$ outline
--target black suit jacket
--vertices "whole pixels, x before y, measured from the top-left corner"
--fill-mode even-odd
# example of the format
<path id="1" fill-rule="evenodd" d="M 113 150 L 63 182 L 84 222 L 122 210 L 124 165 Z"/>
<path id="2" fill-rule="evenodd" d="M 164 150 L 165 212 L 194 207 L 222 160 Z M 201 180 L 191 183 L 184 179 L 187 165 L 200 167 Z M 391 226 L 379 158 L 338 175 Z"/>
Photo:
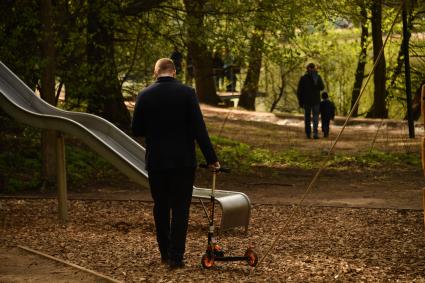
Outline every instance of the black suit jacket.
<path id="1" fill-rule="evenodd" d="M 196 140 L 208 164 L 211 164 L 217 161 L 217 157 L 210 141 L 200 108 L 196 93 L 193 88 L 184 85 L 177 80 L 171 77 L 159 77 L 157 81 L 142 91 L 138 96 L 134 111 L 132 123 L 132 128 L 134 136 L 144 136 L 146 143 L 146 166 L 147 170 L 159 170 L 190 167 L 196 167 L 195 139 Z"/>

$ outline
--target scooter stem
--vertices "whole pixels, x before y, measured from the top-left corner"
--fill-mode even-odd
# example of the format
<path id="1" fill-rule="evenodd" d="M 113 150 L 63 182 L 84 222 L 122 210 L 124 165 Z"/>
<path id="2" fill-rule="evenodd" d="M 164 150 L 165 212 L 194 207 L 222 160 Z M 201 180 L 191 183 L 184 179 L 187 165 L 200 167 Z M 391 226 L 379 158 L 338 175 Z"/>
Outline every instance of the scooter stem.
<path id="1" fill-rule="evenodd" d="M 215 193 L 216 181 L 216 177 L 217 173 L 214 169 L 213 174 L 212 185 L 212 189 L 211 196 L 214 197 L 215 197 Z"/>
<path id="2" fill-rule="evenodd" d="M 213 176 L 211 192 L 211 197 L 210 195 L 211 203 L 211 208 L 209 222 L 210 222 L 208 236 L 208 242 L 209 246 L 211 244 L 214 233 L 214 221 L 215 203 L 215 193 L 216 179 L 216 175 L 217 173 L 214 169 L 213 174 Z"/>

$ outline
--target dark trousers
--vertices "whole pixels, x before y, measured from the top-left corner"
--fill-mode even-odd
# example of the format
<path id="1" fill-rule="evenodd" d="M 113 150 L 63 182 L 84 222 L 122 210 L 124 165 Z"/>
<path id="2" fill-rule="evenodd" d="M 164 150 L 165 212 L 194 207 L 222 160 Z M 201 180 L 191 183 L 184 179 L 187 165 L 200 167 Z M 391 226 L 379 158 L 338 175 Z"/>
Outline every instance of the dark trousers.
<path id="1" fill-rule="evenodd" d="M 195 168 L 180 168 L 176 169 L 155 171 L 149 171 L 149 181 L 151 189 L 151 194 L 154 201 L 154 207 L 153 211 L 155 223 L 157 240 L 162 259 L 170 259 L 176 261 L 182 260 L 184 255 L 189 216 L 190 205 L 192 195 L 195 172 Z"/>
<path id="2" fill-rule="evenodd" d="M 321 120 L 322 126 L 322 131 L 324 135 L 324 137 L 328 137 L 329 135 L 329 131 L 330 119 L 326 119 L 322 118 Z"/>
<path id="3" fill-rule="evenodd" d="M 305 131 L 306 135 L 309 139 L 311 136 L 311 117 L 312 115 L 313 129 L 313 135 L 314 137 L 318 137 L 318 124 L 320 108 L 320 104 L 316 104 L 318 105 L 304 105 L 304 111 Z"/>

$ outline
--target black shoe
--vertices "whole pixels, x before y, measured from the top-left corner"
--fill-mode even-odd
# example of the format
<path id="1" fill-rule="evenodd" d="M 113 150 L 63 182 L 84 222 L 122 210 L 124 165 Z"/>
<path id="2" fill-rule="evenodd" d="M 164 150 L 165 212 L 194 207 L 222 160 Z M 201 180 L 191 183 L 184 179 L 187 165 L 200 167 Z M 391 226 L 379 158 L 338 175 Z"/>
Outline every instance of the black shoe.
<path id="1" fill-rule="evenodd" d="M 171 270 L 172 269 L 176 269 L 185 267 L 185 264 L 183 260 L 168 260 L 168 264 Z"/>
<path id="2" fill-rule="evenodd" d="M 315 134 L 314 139 L 318 139 L 320 138 L 316 135 Z"/>
<path id="3" fill-rule="evenodd" d="M 161 257 L 161 264 L 168 264 L 168 258 Z"/>

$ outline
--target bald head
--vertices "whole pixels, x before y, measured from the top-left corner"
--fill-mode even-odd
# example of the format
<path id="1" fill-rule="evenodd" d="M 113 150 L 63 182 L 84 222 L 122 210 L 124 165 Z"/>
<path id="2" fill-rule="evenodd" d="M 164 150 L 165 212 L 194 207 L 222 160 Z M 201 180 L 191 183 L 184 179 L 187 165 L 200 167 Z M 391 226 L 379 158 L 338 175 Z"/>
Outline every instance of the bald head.
<path id="1" fill-rule="evenodd" d="M 156 62 L 154 70 L 154 74 L 155 78 L 167 76 L 175 77 L 176 75 L 176 71 L 175 66 L 172 60 L 168 58 L 161 58 Z"/>

